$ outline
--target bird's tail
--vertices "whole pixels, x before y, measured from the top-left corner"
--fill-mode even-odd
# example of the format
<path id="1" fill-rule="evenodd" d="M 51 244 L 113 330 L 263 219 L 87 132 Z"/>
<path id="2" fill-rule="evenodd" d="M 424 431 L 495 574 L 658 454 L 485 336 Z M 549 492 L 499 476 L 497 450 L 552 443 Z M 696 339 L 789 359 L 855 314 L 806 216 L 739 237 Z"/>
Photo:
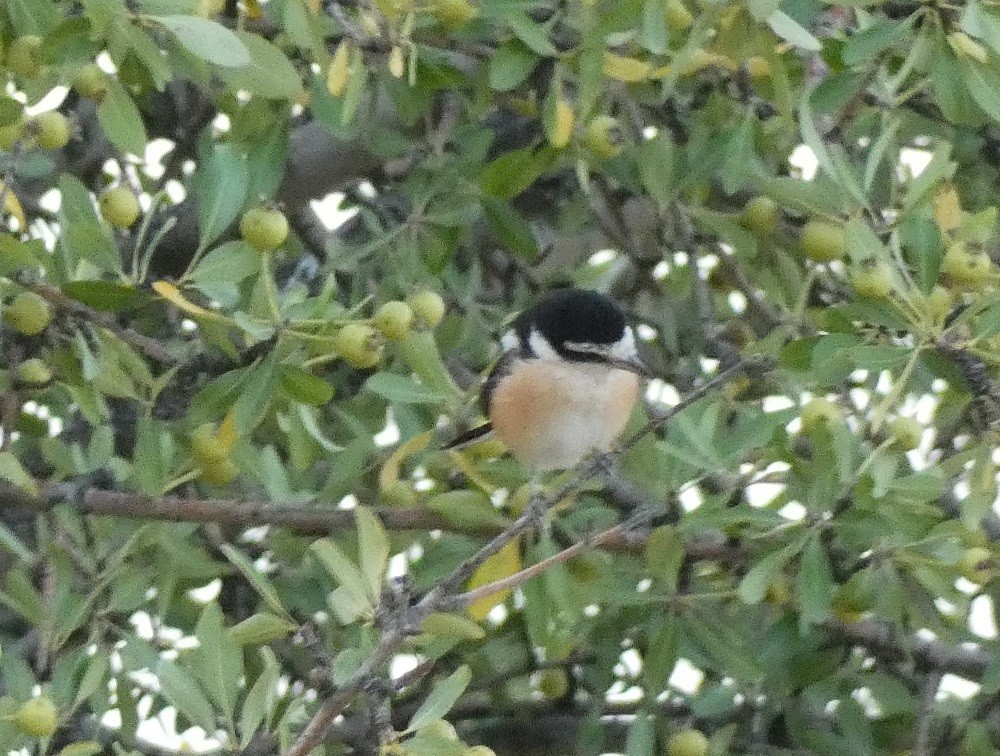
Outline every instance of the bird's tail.
<path id="1" fill-rule="evenodd" d="M 459 434 L 455 437 L 443 445 L 443 449 L 460 449 L 480 441 L 488 439 L 493 434 L 493 428 L 491 423 L 487 422 L 483 424 Z"/>

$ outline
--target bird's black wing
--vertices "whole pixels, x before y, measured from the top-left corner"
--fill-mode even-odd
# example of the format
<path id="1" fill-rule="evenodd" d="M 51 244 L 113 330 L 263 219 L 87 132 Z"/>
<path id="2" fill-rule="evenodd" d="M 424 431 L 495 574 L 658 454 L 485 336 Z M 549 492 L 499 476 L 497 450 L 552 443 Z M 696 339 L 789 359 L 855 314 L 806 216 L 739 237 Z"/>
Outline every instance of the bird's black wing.
<path id="1" fill-rule="evenodd" d="M 496 386 L 509 371 L 518 353 L 516 349 L 507 352 L 500 357 L 494 365 L 483 384 L 480 391 L 480 406 L 483 414 L 489 417 L 491 399 Z M 459 434 L 444 445 L 443 449 L 452 449 L 461 448 L 486 438 L 493 432 L 492 423 L 488 421 L 483 424 Z"/>

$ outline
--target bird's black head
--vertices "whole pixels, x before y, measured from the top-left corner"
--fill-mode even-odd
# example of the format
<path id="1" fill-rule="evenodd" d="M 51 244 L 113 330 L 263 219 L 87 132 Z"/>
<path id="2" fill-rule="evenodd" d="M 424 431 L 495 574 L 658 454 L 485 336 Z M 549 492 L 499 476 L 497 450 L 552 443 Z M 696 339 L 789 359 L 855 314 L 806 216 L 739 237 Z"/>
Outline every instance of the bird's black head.
<path id="1" fill-rule="evenodd" d="M 635 358 L 634 338 L 621 308 L 608 297 L 593 291 L 565 288 L 548 293 L 537 303 L 523 312 L 514 320 L 513 328 L 521 347 L 535 356 L 546 356 L 538 353 L 549 348 L 566 360 L 591 362 L 626 362 Z M 540 343 L 534 334 L 544 337 L 544 343 Z"/>

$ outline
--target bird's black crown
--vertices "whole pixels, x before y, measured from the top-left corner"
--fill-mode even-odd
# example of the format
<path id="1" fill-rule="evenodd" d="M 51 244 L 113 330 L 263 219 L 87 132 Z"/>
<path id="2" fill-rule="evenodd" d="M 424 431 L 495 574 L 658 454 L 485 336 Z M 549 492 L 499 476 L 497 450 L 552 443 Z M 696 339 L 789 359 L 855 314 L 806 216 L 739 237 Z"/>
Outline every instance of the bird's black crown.
<path id="1" fill-rule="evenodd" d="M 535 328 L 560 355 L 573 359 L 587 358 L 566 348 L 566 344 L 590 344 L 610 347 L 625 336 L 626 318 L 621 308 L 608 297 L 593 291 L 566 288 L 556 290 L 548 294 L 532 307 L 522 312 L 512 323 L 522 345 L 529 347 L 530 331 Z"/>

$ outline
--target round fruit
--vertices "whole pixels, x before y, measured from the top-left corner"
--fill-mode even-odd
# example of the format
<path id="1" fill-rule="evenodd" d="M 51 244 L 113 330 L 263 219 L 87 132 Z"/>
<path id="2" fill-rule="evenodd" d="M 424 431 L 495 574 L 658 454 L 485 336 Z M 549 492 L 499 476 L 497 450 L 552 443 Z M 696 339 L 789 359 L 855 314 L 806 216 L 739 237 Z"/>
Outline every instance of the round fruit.
<path id="1" fill-rule="evenodd" d="M 61 113 L 57 111 L 49 111 L 39 115 L 33 119 L 31 126 L 38 146 L 43 149 L 53 150 L 63 148 L 70 140 L 70 121 Z"/>
<path id="2" fill-rule="evenodd" d="M 477 14 L 477 9 L 467 0 L 436 0 L 430 12 L 440 23 L 451 28 L 457 28 L 470 22 Z"/>
<path id="3" fill-rule="evenodd" d="M 618 120 L 609 115 L 599 115 L 590 120 L 585 129 L 582 139 L 583 144 L 596 155 L 603 158 L 613 158 L 622 150 L 621 146 L 618 142 Z"/>
<path id="4" fill-rule="evenodd" d="M 864 612 L 859 610 L 846 607 L 831 606 L 831 614 L 845 624 L 854 624 L 860 621 L 864 618 Z"/>
<path id="5" fill-rule="evenodd" d="M 800 416 L 803 433 L 809 433 L 819 428 L 838 423 L 842 420 L 842 414 L 836 404 L 824 398 L 814 398 L 803 407 Z"/>
<path id="6" fill-rule="evenodd" d="M 0 148 L 6 150 L 10 150 L 25 134 L 27 122 L 22 114 L 19 118 L 12 123 L 0 127 Z"/>
<path id="7" fill-rule="evenodd" d="M 197 463 L 202 467 L 207 467 L 228 457 L 228 451 L 219 440 L 214 424 L 207 423 L 199 426 L 192 434 L 190 438 L 191 453 Z"/>
<path id="8" fill-rule="evenodd" d="M 22 292 L 3 310 L 3 318 L 10 326 L 20 333 L 29 336 L 37 335 L 46 329 L 52 321 L 52 310 L 47 300 L 33 292 Z"/>
<path id="9" fill-rule="evenodd" d="M 923 434 L 923 426 L 915 418 L 909 417 L 898 417 L 889 424 L 889 434 L 896 446 L 905 451 L 909 451 L 918 447 L 921 441 Z"/>
<path id="10" fill-rule="evenodd" d="M 25 35 L 14 40 L 11 44 L 7 58 L 7 66 L 10 71 L 19 76 L 30 79 L 36 77 L 42 70 L 41 50 L 42 40 L 38 35 Z"/>
<path id="11" fill-rule="evenodd" d="M 72 85 L 81 96 L 96 101 L 102 101 L 109 91 L 109 85 L 105 72 L 96 64 L 89 64 L 80 69 Z"/>
<path id="12" fill-rule="evenodd" d="M 990 550 L 984 547 L 974 547 L 965 550 L 959 559 L 958 568 L 963 577 L 970 581 L 981 585 L 987 583 L 995 573 L 996 563 Z"/>
<path id="13" fill-rule="evenodd" d="M 404 339 L 410 334 L 414 315 L 410 305 L 401 301 L 391 301 L 382 305 L 374 315 L 374 324 L 389 341 L 400 341 Z"/>
<path id="14" fill-rule="evenodd" d="M 778 205 L 770 198 L 765 196 L 758 196 L 749 201 L 745 207 L 742 215 L 741 224 L 759 236 L 772 236 L 778 229 Z"/>
<path id="15" fill-rule="evenodd" d="M 745 63 L 748 74 L 752 80 L 759 81 L 769 77 L 772 71 L 771 65 L 764 57 L 758 56 L 752 56 L 746 59 Z"/>
<path id="16" fill-rule="evenodd" d="M 201 479 L 208 484 L 215 486 L 223 486 L 228 484 L 238 475 L 238 470 L 234 462 L 228 456 L 213 462 L 199 466 Z"/>
<path id="17" fill-rule="evenodd" d="M 706 737 L 701 731 L 693 729 L 679 731 L 672 735 L 668 743 L 667 750 L 668 756 L 705 756 L 708 752 L 708 741 Z"/>
<path id="18" fill-rule="evenodd" d="M 866 261 L 852 274 L 852 284 L 857 294 L 862 297 L 872 299 L 886 299 L 893 290 L 893 280 L 891 268 L 887 264 L 877 261 Z"/>
<path id="19" fill-rule="evenodd" d="M 43 387 L 50 383 L 53 377 L 52 372 L 48 365 L 42 360 L 38 358 L 31 358 L 19 364 L 15 373 L 15 379 L 17 384 L 28 388 L 35 387 Z"/>
<path id="20" fill-rule="evenodd" d="M 542 695 L 550 699 L 561 699 L 569 692 L 569 680 L 566 669 L 556 668 L 541 671 L 538 680 L 538 688 Z"/>
<path id="21" fill-rule="evenodd" d="M 845 241 L 843 229 L 839 226 L 825 221 L 817 220 L 810 220 L 805 225 L 802 231 L 801 241 L 802 249 L 807 257 L 816 262 L 828 262 L 842 258 L 845 252 Z"/>
<path id="22" fill-rule="evenodd" d="M 252 246 L 261 251 L 270 251 L 282 245 L 288 236 L 289 230 L 288 220 L 280 210 L 262 206 L 252 208 L 244 213 L 240 221 L 240 230 L 242 238 Z"/>
<path id="23" fill-rule="evenodd" d="M 693 25 L 694 16 L 681 0 L 668 0 L 666 4 L 665 13 L 667 25 L 672 32 L 683 33 Z"/>
<path id="24" fill-rule="evenodd" d="M 128 187 L 120 186 L 108 190 L 101 195 L 99 202 L 99 206 L 102 217 L 113 227 L 125 229 L 132 226 L 138 218 L 141 210 L 138 199 Z"/>
<path id="25" fill-rule="evenodd" d="M 941 286 L 935 286 L 933 290 L 927 295 L 926 302 L 928 312 L 935 321 L 943 322 L 951 312 L 953 308 L 953 301 L 952 294 L 945 288 Z"/>
<path id="26" fill-rule="evenodd" d="M 990 273 L 991 261 L 988 255 L 984 252 L 969 252 L 964 243 L 958 242 L 949 247 L 942 261 L 941 272 L 951 283 L 961 286 L 977 286 L 983 284 Z"/>
<path id="27" fill-rule="evenodd" d="M 11 717 L 11 721 L 18 730 L 27 735 L 40 738 L 49 737 L 56 731 L 58 723 L 58 713 L 54 704 L 48 697 L 43 696 L 26 701 Z"/>
<path id="28" fill-rule="evenodd" d="M 446 311 L 444 300 L 436 292 L 425 290 L 412 295 L 407 300 L 417 321 L 422 327 L 431 329 L 437 326 L 443 318 Z"/>
<path id="29" fill-rule="evenodd" d="M 334 349 L 353 366 L 360 369 L 365 369 L 375 366 L 381 359 L 383 348 L 379 332 L 370 326 L 362 323 L 350 323 L 342 328 L 334 338 Z"/>

